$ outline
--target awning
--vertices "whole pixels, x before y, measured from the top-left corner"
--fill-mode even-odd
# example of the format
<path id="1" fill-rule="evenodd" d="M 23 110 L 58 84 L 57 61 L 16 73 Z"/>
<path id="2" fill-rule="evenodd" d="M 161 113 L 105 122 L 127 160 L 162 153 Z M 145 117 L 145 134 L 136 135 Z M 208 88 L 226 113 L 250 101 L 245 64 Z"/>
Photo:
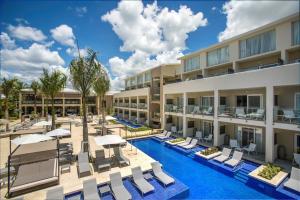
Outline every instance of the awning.
<path id="1" fill-rule="evenodd" d="M 58 129 L 53 130 L 45 134 L 46 136 L 53 137 L 58 137 L 69 136 L 71 134 L 70 130 L 67 130 L 62 128 L 58 128 Z"/>
<path id="2" fill-rule="evenodd" d="M 98 145 L 104 146 L 107 145 L 113 145 L 122 144 L 126 143 L 126 140 L 122 139 L 120 136 L 116 135 L 106 135 L 104 136 L 98 136 L 93 139 L 95 139 L 95 143 Z"/>
<path id="3" fill-rule="evenodd" d="M 53 138 L 42 134 L 32 134 L 28 135 L 20 136 L 10 141 L 14 144 L 17 145 L 21 145 L 28 144 L 37 143 L 42 141 L 53 140 Z"/>
<path id="4" fill-rule="evenodd" d="M 49 126 L 53 123 L 50 121 L 42 121 L 38 122 L 32 125 L 35 126 Z"/>

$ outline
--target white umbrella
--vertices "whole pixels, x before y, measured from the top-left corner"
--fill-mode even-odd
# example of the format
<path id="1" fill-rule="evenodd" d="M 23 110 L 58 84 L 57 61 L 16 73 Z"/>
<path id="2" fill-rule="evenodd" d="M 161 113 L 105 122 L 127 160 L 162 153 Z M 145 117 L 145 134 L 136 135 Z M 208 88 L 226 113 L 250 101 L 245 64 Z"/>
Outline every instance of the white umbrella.
<path id="1" fill-rule="evenodd" d="M 42 121 L 38 122 L 32 125 L 35 126 L 49 126 L 53 123 L 50 121 Z"/>
<path id="2" fill-rule="evenodd" d="M 52 140 L 53 138 L 43 134 L 28 134 L 30 135 L 26 135 L 20 136 L 12 140 L 11 142 L 16 145 L 21 145 L 26 144 L 37 143 L 43 141 Z"/>
<path id="3" fill-rule="evenodd" d="M 62 128 L 58 128 L 58 129 L 53 130 L 45 134 L 47 136 L 54 137 L 58 137 L 67 136 L 71 134 L 70 130 L 67 130 Z"/>
<path id="4" fill-rule="evenodd" d="M 115 120 L 116 120 L 116 118 L 111 116 L 106 116 L 105 119 L 106 121 Z"/>
<path id="5" fill-rule="evenodd" d="M 113 145 L 118 145 L 118 144 L 120 145 L 126 143 L 126 140 L 125 140 L 119 136 L 117 135 L 107 135 L 103 136 L 100 136 L 94 137 L 95 143 L 98 145 L 103 146 L 108 145 L 109 147 L 109 158 L 110 156 L 110 146 Z"/>

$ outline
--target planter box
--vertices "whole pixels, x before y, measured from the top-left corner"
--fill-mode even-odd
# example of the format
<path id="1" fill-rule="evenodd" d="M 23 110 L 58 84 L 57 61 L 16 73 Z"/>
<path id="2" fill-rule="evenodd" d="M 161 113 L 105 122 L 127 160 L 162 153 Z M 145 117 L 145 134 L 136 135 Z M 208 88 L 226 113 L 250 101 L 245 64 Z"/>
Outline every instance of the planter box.
<path id="1" fill-rule="evenodd" d="M 222 154 L 223 153 L 219 151 L 209 155 L 204 155 L 200 153 L 203 151 L 198 151 L 200 152 L 196 152 L 195 155 L 200 157 L 206 160 L 209 160 Z"/>
<path id="2" fill-rule="evenodd" d="M 288 173 L 281 171 L 275 176 L 270 180 L 269 180 L 258 175 L 258 173 L 262 171 L 266 166 L 264 165 L 262 165 L 250 173 L 249 174 L 250 177 L 265 183 L 270 185 L 276 188 L 277 187 L 281 184 L 284 179 L 288 176 Z"/>

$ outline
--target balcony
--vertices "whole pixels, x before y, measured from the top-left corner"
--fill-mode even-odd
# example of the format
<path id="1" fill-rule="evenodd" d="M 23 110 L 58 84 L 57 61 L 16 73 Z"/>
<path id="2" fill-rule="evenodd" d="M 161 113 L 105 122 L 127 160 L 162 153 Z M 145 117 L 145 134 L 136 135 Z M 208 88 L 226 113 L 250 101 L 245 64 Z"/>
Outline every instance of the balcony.
<path id="1" fill-rule="evenodd" d="M 221 117 L 233 118 L 242 119 L 253 120 L 264 121 L 265 119 L 265 109 L 263 108 L 254 108 L 240 107 L 236 107 L 220 106 L 218 109 L 218 116 Z"/>
<path id="2" fill-rule="evenodd" d="M 139 103 L 138 106 L 139 109 L 147 109 L 147 104 L 145 103 Z"/>
<path id="3" fill-rule="evenodd" d="M 273 110 L 274 116 L 274 122 L 281 123 L 289 124 L 300 125 L 300 110 L 296 110 L 292 108 L 274 108 L 274 112 Z"/>
<path id="4" fill-rule="evenodd" d="M 186 110 L 187 114 L 200 115 L 208 115 L 212 116 L 214 114 L 214 110 L 212 106 L 206 106 L 192 105 L 188 105 Z"/>
<path id="5" fill-rule="evenodd" d="M 161 121 L 160 114 L 159 112 L 153 112 L 152 115 L 152 120 L 158 122 L 160 122 Z"/>
<path id="6" fill-rule="evenodd" d="M 130 106 L 132 108 L 137 108 L 137 103 L 131 103 Z"/>
<path id="7" fill-rule="evenodd" d="M 34 104 L 34 100 L 24 100 L 23 99 L 22 104 Z M 36 104 L 42 104 L 42 100 L 38 100 L 37 99 Z"/>
<path id="8" fill-rule="evenodd" d="M 183 105 L 166 104 L 165 107 L 165 112 L 170 112 L 179 113 L 183 113 Z"/>
<path id="9" fill-rule="evenodd" d="M 78 104 L 79 105 L 80 104 L 80 100 L 78 99 L 65 99 L 65 104 Z"/>

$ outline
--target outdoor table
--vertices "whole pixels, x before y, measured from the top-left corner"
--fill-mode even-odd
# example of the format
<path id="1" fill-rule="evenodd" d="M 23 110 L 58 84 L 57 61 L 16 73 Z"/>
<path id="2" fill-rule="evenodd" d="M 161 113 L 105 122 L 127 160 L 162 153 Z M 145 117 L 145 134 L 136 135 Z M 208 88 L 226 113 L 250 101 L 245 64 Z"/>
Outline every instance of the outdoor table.
<path id="1" fill-rule="evenodd" d="M 110 192 L 110 188 L 109 185 L 103 185 L 105 186 L 100 186 L 99 190 L 100 192 L 100 196 L 101 196 L 106 193 Z"/>

